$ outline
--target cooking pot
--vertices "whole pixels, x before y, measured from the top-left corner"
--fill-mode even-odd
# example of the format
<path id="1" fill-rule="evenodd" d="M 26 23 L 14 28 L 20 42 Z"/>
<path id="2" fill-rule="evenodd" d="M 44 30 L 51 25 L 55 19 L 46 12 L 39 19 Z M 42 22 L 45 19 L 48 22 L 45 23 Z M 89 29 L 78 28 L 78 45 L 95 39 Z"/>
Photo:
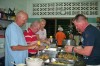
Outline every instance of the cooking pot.
<path id="1" fill-rule="evenodd" d="M 71 46 L 75 46 L 75 40 L 69 39 L 67 40 L 66 41 L 66 45 Z"/>

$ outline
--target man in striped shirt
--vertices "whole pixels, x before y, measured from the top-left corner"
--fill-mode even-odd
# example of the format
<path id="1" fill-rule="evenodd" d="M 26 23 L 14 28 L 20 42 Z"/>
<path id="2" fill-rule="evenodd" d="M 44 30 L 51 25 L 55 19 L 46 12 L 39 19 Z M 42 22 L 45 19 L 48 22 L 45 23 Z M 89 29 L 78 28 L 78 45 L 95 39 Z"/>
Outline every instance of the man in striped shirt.
<path id="1" fill-rule="evenodd" d="M 37 47 L 37 49 L 30 49 L 28 50 L 29 56 L 29 57 L 32 56 L 38 52 L 38 50 L 44 49 L 44 47 L 43 46 L 39 47 L 38 47 L 37 42 L 38 41 L 37 37 L 35 33 L 39 31 L 40 27 L 40 23 L 38 21 L 34 21 L 26 31 L 24 31 L 24 35 L 27 43 L 29 46 L 30 44 L 37 45 L 38 49 Z"/>

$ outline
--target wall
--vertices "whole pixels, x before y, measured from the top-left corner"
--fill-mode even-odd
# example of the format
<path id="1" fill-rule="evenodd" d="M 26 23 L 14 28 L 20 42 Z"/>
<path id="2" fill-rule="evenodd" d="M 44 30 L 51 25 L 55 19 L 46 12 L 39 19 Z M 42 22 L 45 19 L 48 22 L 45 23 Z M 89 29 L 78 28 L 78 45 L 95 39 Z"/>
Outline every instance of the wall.
<path id="1" fill-rule="evenodd" d="M 94 0 L 0 0 L 0 8 L 4 8 L 8 9 L 9 7 L 13 9 L 14 8 L 16 8 L 16 12 L 20 10 L 24 10 L 28 12 L 26 13 L 30 13 L 32 6 L 31 8 L 31 3 L 44 3 L 57 2 L 79 2 L 90 1 L 94 1 Z M 99 1 L 99 7 L 100 5 L 100 0 L 96 0 L 95 1 Z M 100 11 L 99 13 L 100 16 Z M 100 10 L 100 6 L 99 9 Z M 30 17 L 30 14 L 29 15 Z"/>
<path id="2" fill-rule="evenodd" d="M 33 10 L 32 10 L 32 3 L 53 3 L 54 2 L 55 3 L 55 2 L 88 2 L 88 1 L 98 1 L 100 6 L 100 0 L 35 0 L 33 1 L 33 0 L 29 0 L 27 3 L 28 3 L 27 10 L 31 10 L 28 12 L 30 18 L 33 18 L 33 15 L 32 14 L 33 12 L 32 12 Z M 62 15 L 56 17 L 59 17 L 62 16 L 62 17 L 73 17 L 73 16 L 62 16 Z M 93 18 L 94 16 L 88 16 Z M 100 15 L 100 12 L 97 14 Z M 100 10 L 100 7 L 98 8 Z M 45 17 L 45 16 L 42 16 L 42 17 Z M 54 17 L 54 16 L 53 17 Z M 96 17 L 96 16 L 95 16 Z M 98 17 L 98 16 L 97 17 Z"/>
<path id="3" fill-rule="evenodd" d="M 35 17 L 30 17 L 30 15 L 33 15 L 31 14 L 30 14 L 32 10 L 32 5 L 31 7 L 32 3 L 44 3 L 57 2 L 79 2 L 90 1 L 94 1 L 94 0 L 0 0 L 0 8 L 3 8 L 8 9 L 9 8 L 14 9 L 15 7 L 16 11 L 14 12 L 18 12 L 19 10 L 23 10 L 27 11 L 28 15 L 29 14 L 29 18 L 33 18 Z M 100 5 L 100 0 L 96 0 L 95 1 L 99 1 L 99 7 Z M 99 13 L 100 16 L 100 11 Z M 100 6 L 99 9 L 100 10 Z"/>
<path id="4" fill-rule="evenodd" d="M 88 22 L 94 26 L 97 26 L 97 23 L 95 22 L 97 22 L 96 19 L 97 18 L 88 18 Z"/>
<path id="5" fill-rule="evenodd" d="M 50 2 L 84 2 L 84 1 L 94 1 L 94 0 L 0 0 L 0 8 L 5 8 L 7 10 L 8 8 L 14 9 L 14 8 L 17 9 L 15 10 L 15 13 L 18 12 L 19 10 L 25 10 L 28 14 L 29 15 L 28 23 L 30 23 L 33 22 L 34 20 L 38 20 L 39 18 L 30 17 L 31 14 L 30 14 L 32 10 L 31 9 L 33 8 L 31 6 L 32 3 L 50 3 Z M 96 18 L 90 18 L 88 19 L 89 22 L 96 22 Z M 24 25 L 23 29 L 25 28 L 25 29 L 29 26 L 29 24 L 28 25 L 27 24 L 26 25 Z M 100 6 L 100 0 L 95 0 L 95 1 L 99 1 L 99 6 Z M 99 7 L 99 11 L 100 11 L 100 7 Z M 99 12 L 99 15 L 100 15 L 100 12 Z M 74 17 L 74 16 L 73 17 Z M 26 28 L 25 27 L 26 27 Z"/>
<path id="6" fill-rule="evenodd" d="M 27 8 L 27 0 L 0 0 L 0 8 L 4 8 L 8 10 L 8 8 L 14 9 L 15 7 L 16 11 L 15 12 L 19 11 L 20 10 L 25 10 L 26 12 Z"/>
<path id="7" fill-rule="evenodd" d="M 95 1 L 93 0 L 29 0 L 28 3 L 30 2 L 37 3 L 44 3 L 57 2 L 78 2 L 91 1 Z M 100 0 L 94 0 L 96 1 L 100 1 Z"/>

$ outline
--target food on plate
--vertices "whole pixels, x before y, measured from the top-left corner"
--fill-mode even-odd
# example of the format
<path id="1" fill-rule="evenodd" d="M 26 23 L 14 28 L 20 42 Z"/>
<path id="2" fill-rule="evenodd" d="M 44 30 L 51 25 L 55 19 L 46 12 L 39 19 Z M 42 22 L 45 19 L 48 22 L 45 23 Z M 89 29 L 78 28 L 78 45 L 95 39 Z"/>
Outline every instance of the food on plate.
<path id="1" fill-rule="evenodd" d="M 56 62 L 52 62 L 52 64 L 64 65 L 64 63 L 55 61 Z"/>
<path id="2" fill-rule="evenodd" d="M 49 59 L 49 55 L 45 54 L 42 55 L 38 57 L 42 59 L 44 60 Z"/>
<path id="3" fill-rule="evenodd" d="M 60 53 L 58 54 L 58 58 L 62 58 L 68 60 L 77 60 L 77 57 L 69 53 L 64 53 L 66 54 Z"/>

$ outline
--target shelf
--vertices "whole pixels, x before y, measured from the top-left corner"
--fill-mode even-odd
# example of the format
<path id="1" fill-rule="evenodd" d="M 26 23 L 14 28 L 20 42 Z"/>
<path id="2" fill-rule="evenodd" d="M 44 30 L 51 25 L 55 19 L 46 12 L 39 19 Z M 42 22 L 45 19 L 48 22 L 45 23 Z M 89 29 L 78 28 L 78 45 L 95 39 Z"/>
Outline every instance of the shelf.
<path id="1" fill-rule="evenodd" d="M 10 21 L 13 22 L 14 20 L 2 19 L 0 17 L 0 20 L 6 21 Z"/>

